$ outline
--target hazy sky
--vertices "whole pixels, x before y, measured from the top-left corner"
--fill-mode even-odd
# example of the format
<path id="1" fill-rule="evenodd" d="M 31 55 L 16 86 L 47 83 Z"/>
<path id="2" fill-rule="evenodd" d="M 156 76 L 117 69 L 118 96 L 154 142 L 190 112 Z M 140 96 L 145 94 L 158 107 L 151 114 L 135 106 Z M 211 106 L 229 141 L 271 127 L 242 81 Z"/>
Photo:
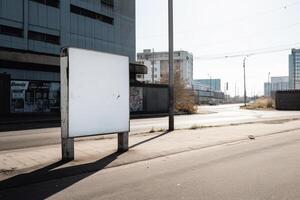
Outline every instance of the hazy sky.
<path id="1" fill-rule="evenodd" d="M 234 55 L 259 49 L 274 50 L 296 47 L 300 47 L 300 0 L 174 0 L 174 40 L 175 50 L 185 50 L 191 52 L 194 56 L 194 79 L 201 78 L 209 78 L 208 73 L 214 78 L 222 78 L 222 89 L 224 86 L 225 82 L 229 82 L 229 91 L 232 96 L 235 92 L 235 83 L 241 96 L 243 92 L 243 72 L 242 63 L 243 57 L 239 57 L 223 59 L 208 59 L 221 55 Z M 168 51 L 168 27 L 167 22 L 168 10 L 167 6 L 168 0 L 136 0 L 136 11 L 137 49 L 138 52 L 148 48 L 157 51 Z M 249 57 L 247 61 L 247 83 L 248 95 L 259 94 L 263 94 L 263 82 L 266 82 L 268 78 L 268 72 L 271 72 L 271 76 L 283 76 L 288 75 L 288 56 L 290 50 L 268 54 L 254 55 Z"/>

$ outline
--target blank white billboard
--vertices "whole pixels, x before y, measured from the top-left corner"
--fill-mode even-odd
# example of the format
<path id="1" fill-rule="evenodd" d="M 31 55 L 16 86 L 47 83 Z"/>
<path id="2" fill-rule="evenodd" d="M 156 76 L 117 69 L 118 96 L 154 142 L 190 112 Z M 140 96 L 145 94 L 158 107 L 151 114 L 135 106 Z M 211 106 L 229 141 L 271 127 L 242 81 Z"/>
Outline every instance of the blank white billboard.
<path id="1" fill-rule="evenodd" d="M 129 116 L 130 112 L 129 107 L 129 61 L 128 57 L 93 51 L 74 48 L 68 48 L 68 74 L 68 83 L 64 83 L 68 86 L 68 97 L 61 96 L 63 98 L 67 98 L 68 110 L 67 108 L 69 137 L 76 137 L 87 136 L 111 133 L 129 132 Z M 63 86 L 63 79 L 62 81 L 62 88 Z"/>

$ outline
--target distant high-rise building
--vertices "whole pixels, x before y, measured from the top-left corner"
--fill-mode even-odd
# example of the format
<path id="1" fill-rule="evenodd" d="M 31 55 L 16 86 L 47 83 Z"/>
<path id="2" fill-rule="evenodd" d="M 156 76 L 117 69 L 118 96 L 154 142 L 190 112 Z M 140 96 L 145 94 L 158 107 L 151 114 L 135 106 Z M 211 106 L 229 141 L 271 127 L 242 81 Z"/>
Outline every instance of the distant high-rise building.
<path id="1" fill-rule="evenodd" d="M 289 88 L 292 89 L 300 89 L 300 49 L 292 49 L 292 53 L 293 54 L 289 55 Z"/>
<path id="2" fill-rule="evenodd" d="M 193 80 L 193 84 L 196 85 L 198 84 L 207 86 L 210 89 L 208 90 L 215 91 L 221 91 L 221 79 L 195 79 L 197 80 Z"/>
<path id="3" fill-rule="evenodd" d="M 271 83 L 269 82 L 265 82 L 264 85 L 264 96 L 271 96 Z"/>
<path id="4" fill-rule="evenodd" d="M 287 76 L 281 76 L 277 77 L 271 77 L 271 81 L 270 83 L 268 82 L 264 83 L 264 95 L 267 96 L 271 96 L 272 92 L 278 91 L 282 91 L 290 89 L 289 88 L 289 77 Z"/>
<path id="5" fill-rule="evenodd" d="M 149 50 L 144 50 L 143 53 L 138 53 L 137 58 L 138 62 L 141 62 L 148 67 L 148 74 L 144 75 L 138 75 L 137 79 L 144 82 L 153 83 L 160 83 L 168 79 L 169 60 L 169 56 L 168 52 L 156 52 Z M 192 87 L 193 75 L 193 55 L 186 51 L 174 51 L 174 71 L 180 71 L 181 78 L 185 82 L 188 87 Z"/>

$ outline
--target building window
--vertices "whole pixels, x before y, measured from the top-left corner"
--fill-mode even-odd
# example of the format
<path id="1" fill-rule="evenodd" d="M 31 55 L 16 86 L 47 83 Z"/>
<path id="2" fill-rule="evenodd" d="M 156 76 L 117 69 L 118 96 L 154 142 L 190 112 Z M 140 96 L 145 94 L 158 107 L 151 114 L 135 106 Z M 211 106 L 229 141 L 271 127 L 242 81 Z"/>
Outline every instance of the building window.
<path id="1" fill-rule="evenodd" d="M 57 44 L 59 45 L 60 43 L 60 37 L 58 36 L 42 33 L 31 31 L 29 31 L 28 34 L 28 38 L 32 40 L 40 41 L 48 43 Z"/>
<path id="2" fill-rule="evenodd" d="M 31 1 L 47 5 L 52 7 L 59 8 L 59 0 L 31 0 Z"/>
<path id="3" fill-rule="evenodd" d="M 23 29 L 16 28 L 2 25 L 0 25 L 0 34 L 12 36 L 17 37 L 23 37 Z"/>
<path id="4" fill-rule="evenodd" d="M 105 5 L 110 7 L 114 7 L 114 0 L 101 0 L 101 3 Z"/>
<path id="5" fill-rule="evenodd" d="M 101 21 L 109 24 L 113 24 L 114 23 L 114 19 L 110 17 L 94 12 L 83 8 L 81 8 L 77 6 L 71 5 L 70 8 L 72 13 L 73 13 L 87 17 Z"/>

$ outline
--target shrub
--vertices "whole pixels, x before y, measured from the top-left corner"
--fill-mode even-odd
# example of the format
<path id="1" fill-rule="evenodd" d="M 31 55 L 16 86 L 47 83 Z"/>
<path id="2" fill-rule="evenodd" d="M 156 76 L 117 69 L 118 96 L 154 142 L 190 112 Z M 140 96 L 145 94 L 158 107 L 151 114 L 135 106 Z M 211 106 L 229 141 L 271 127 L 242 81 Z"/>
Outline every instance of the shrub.
<path id="1" fill-rule="evenodd" d="M 177 70 L 175 74 L 174 81 L 174 92 L 175 108 L 175 112 L 183 112 L 191 114 L 197 113 L 198 107 L 196 104 L 195 99 L 195 94 L 192 89 L 187 88 L 186 85 L 185 81 L 181 78 L 179 70 Z M 162 80 L 163 83 L 167 83 L 169 81 L 167 80 Z"/>
<path id="2" fill-rule="evenodd" d="M 263 97 L 261 98 L 260 98 L 256 100 L 254 101 L 256 102 L 251 103 L 246 106 L 246 109 L 270 109 L 274 108 L 274 103 L 272 99 L 268 97 L 269 98 Z"/>

